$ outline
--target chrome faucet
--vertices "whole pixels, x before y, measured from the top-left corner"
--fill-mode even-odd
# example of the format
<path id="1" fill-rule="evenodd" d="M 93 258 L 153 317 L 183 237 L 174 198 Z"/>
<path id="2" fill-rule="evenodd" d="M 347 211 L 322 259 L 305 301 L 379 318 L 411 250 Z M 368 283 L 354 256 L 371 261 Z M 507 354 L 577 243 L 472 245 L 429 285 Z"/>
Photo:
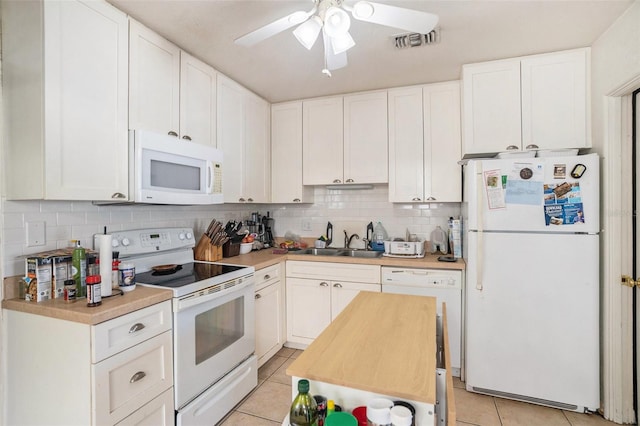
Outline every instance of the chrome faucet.
<path id="1" fill-rule="evenodd" d="M 345 248 L 350 248 L 350 245 L 353 238 L 359 239 L 360 238 L 358 234 L 355 233 L 350 236 L 348 234 L 346 230 L 343 230 L 345 237 L 345 245 L 344 243 Z"/>

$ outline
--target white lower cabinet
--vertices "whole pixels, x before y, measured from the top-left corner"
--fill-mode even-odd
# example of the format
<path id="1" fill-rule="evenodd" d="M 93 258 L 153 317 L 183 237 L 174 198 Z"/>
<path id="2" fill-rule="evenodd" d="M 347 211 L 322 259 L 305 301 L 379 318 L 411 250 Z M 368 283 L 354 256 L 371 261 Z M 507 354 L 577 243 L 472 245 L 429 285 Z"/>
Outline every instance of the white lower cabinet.
<path id="1" fill-rule="evenodd" d="M 3 311 L 7 327 L 7 361 L 11 368 L 7 371 L 6 386 L 7 394 L 4 424 L 32 424 L 65 425 L 72 424 L 95 425 L 174 425 L 173 386 L 173 369 L 171 302 L 166 301 L 96 325 L 92 325 L 10 310 Z M 115 345 L 102 345 L 105 336 L 114 336 Z"/>
<path id="2" fill-rule="evenodd" d="M 287 341 L 290 346 L 303 348 L 312 342 L 342 311 L 360 291 L 381 292 L 380 267 L 375 265 L 347 264 L 298 261 L 287 261 L 286 295 L 287 305 Z"/>
<path id="3" fill-rule="evenodd" d="M 284 263 L 280 263 L 266 268 L 261 269 L 255 272 L 256 286 L 255 296 L 256 346 L 256 356 L 258 359 L 258 366 L 260 367 L 281 349 L 285 341 L 285 307 L 284 284 L 282 280 Z"/>

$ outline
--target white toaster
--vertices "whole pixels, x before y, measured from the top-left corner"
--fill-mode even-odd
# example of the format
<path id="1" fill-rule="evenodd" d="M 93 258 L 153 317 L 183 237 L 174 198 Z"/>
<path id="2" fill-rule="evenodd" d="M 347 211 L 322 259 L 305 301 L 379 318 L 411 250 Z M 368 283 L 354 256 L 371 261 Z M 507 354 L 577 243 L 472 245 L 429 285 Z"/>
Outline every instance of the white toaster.
<path id="1" fill-rule="evenodd" d="M 424 256 L 424 242 L 422 241 L 411 242 L 403 241 L 385 241 L 384 244 L 385 254 L 389 255 L 404 256 Z"/>

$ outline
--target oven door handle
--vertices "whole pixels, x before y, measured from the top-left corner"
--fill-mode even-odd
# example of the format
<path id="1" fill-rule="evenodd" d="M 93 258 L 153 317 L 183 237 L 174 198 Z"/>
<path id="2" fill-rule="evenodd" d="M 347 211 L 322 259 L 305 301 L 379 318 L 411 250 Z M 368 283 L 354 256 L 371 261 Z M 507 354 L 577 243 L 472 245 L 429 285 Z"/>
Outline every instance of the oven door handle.
<path id="1" fill-rule="evenodd" d="M 207 292 L 207 289 L 199 291 L 175 300 L 174 307 L 174 312 L 179 312 L 200 304 L 219 298 L 222 296 L 226 296 L 241 292 L 248 287 L 254 287 L 254 281 L 253 276 L 250 277 L 245 277 L 243 282 L 232 287 L 231 291 L 225 293 L 223 290 L 214 291 L 208 294 L 201 294 Z"/>

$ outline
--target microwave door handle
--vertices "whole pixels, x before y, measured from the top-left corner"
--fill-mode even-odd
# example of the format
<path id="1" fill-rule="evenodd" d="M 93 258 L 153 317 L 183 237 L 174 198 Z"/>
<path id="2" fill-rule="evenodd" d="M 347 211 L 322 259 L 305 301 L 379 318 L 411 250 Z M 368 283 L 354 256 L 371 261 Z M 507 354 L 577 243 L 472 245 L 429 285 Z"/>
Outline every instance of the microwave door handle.
<path id="1" fill-rule="evenodd" d="M 206 193 L 212 193 L 213 189 L 213 165 L 211 162 L 207 162 L 206 168 L 207 170 L 207 176 Z"/>

